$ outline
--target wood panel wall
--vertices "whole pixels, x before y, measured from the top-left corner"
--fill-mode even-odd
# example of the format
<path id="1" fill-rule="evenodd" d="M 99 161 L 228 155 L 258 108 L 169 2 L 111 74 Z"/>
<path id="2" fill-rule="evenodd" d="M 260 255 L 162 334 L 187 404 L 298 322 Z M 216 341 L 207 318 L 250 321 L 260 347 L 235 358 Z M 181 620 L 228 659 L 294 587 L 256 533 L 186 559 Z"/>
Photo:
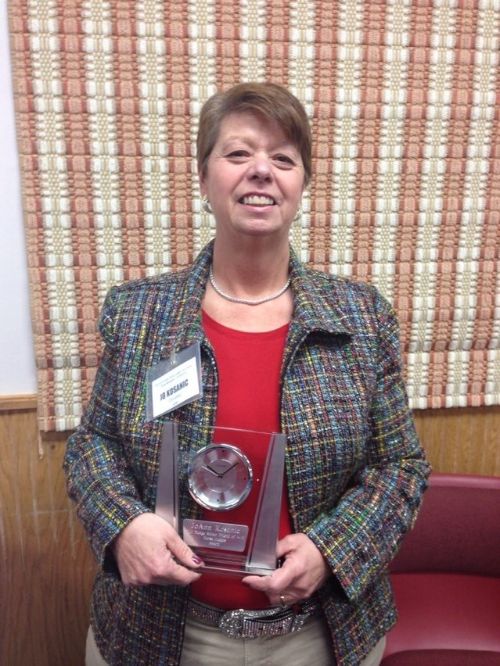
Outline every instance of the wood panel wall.
<path id="1" fill-rule="evenodd" d="M 64 477 L 61 470 L 65 438 L 61 435 L 39 440 L 35 410 L 1 411 L 0 417 L 0 664 L 7 666 L 83 666 L 84 637 L 88 623 L 88 598 L 95 567 L 84 534 L 76 519 L 70 502 L 66 497 Z"/>
<path id="2" fill-rule="evenodd" d="M 67 432 L 38 437 L 34 399 L 14 398 L 0 399 L 0 664 L 8 666 L 82 666 L 84 662 L 84 644 L 88 621 L 88 602 L 95 566 L 84 535 L 65 492 L 65 484 L 61 468 Z M 436 410 L 416 413 L 417 428 L 434 469 L 438 471 L 473 473 L 500 476 L 500 407 L 491 408 Z"/>

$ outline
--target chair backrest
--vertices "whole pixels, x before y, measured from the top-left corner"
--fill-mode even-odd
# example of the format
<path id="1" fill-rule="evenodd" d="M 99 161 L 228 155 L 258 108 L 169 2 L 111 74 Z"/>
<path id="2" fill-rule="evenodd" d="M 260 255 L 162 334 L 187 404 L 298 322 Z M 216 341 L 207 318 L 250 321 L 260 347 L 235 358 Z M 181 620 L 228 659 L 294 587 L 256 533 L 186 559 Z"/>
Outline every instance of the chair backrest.
<path id="1" fill-rule="evenodd" d="M 457 572 L 488 576 L 500 577 L 500 477 L 483 477 L 470 475 L 444 474 L 432 473 L 429 480 L 429 487 L 425 493 L 422 507 L 413 529 L 405 538 L 401 548 L 390 566 L 390 572 Z"/>

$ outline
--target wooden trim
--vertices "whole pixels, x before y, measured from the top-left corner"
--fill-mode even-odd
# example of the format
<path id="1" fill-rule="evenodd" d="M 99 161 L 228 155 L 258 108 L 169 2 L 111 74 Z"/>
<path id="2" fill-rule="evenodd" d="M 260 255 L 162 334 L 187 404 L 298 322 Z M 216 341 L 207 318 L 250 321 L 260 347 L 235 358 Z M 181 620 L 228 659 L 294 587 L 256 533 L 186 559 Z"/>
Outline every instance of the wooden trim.
<path id="1" fill-rule="evenodd" d="M 37 394 L 21 394 L 19 395 L 0 395 L 0 412 L 7 411 L 36 410 L 37 408 Z"/>

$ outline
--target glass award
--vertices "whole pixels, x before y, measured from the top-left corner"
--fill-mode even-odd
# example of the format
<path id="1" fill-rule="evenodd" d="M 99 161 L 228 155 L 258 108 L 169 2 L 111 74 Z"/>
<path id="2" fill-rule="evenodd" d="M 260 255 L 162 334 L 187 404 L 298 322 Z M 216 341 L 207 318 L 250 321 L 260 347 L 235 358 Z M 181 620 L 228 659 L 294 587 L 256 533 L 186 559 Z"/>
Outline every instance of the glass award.
<path id="1" fill-rule="evenodd" d="M 218 427 L 206 430 L 165 420 L 162 433 L 155 512 L 172 525 L 183 539 L 204 562 L 204 569 L 227 575 L 270 575 L 277 568 L 276 547 L 278 538 L 282 500 L 286 438 L 284 434 Z M 181 506 L 179 488 L 184 483 L 182 496 L 186 498 Z"/>

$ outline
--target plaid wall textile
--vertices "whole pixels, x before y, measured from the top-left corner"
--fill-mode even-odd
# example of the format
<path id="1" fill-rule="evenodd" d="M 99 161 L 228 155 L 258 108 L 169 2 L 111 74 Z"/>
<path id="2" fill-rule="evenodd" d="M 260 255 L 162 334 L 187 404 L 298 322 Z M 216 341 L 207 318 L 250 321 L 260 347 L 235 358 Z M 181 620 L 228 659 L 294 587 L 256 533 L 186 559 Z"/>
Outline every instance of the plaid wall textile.
<path id="1" fill-rule="evenodd" d="M 304 260 L 316 267 L 376 283 L 395 306 L 401 322 L 409 394 L 413 408 L 500 404 L 499 305 L 498 241 L 500 212 L 499 65 L 500 0 L 439 1 L 229 0 L 9 0 L 10 26 L 17 121 L 40 398 L 40 427 L 45 430 L 74 428 L 88 397 L 101 349 L 95 325 L 104 294 L 116 282 L 186 266 L 214 232 L 213 221 L 201 210 L 194 158 L 194 144 L 199 107 L 210 94 L 241 80 L 270 80 L 286 84 L 304 103 L 312 121 L 314 138 L 314 178 L 304 202 L 302 220 L 292 231 L 292 243 Z"/>

